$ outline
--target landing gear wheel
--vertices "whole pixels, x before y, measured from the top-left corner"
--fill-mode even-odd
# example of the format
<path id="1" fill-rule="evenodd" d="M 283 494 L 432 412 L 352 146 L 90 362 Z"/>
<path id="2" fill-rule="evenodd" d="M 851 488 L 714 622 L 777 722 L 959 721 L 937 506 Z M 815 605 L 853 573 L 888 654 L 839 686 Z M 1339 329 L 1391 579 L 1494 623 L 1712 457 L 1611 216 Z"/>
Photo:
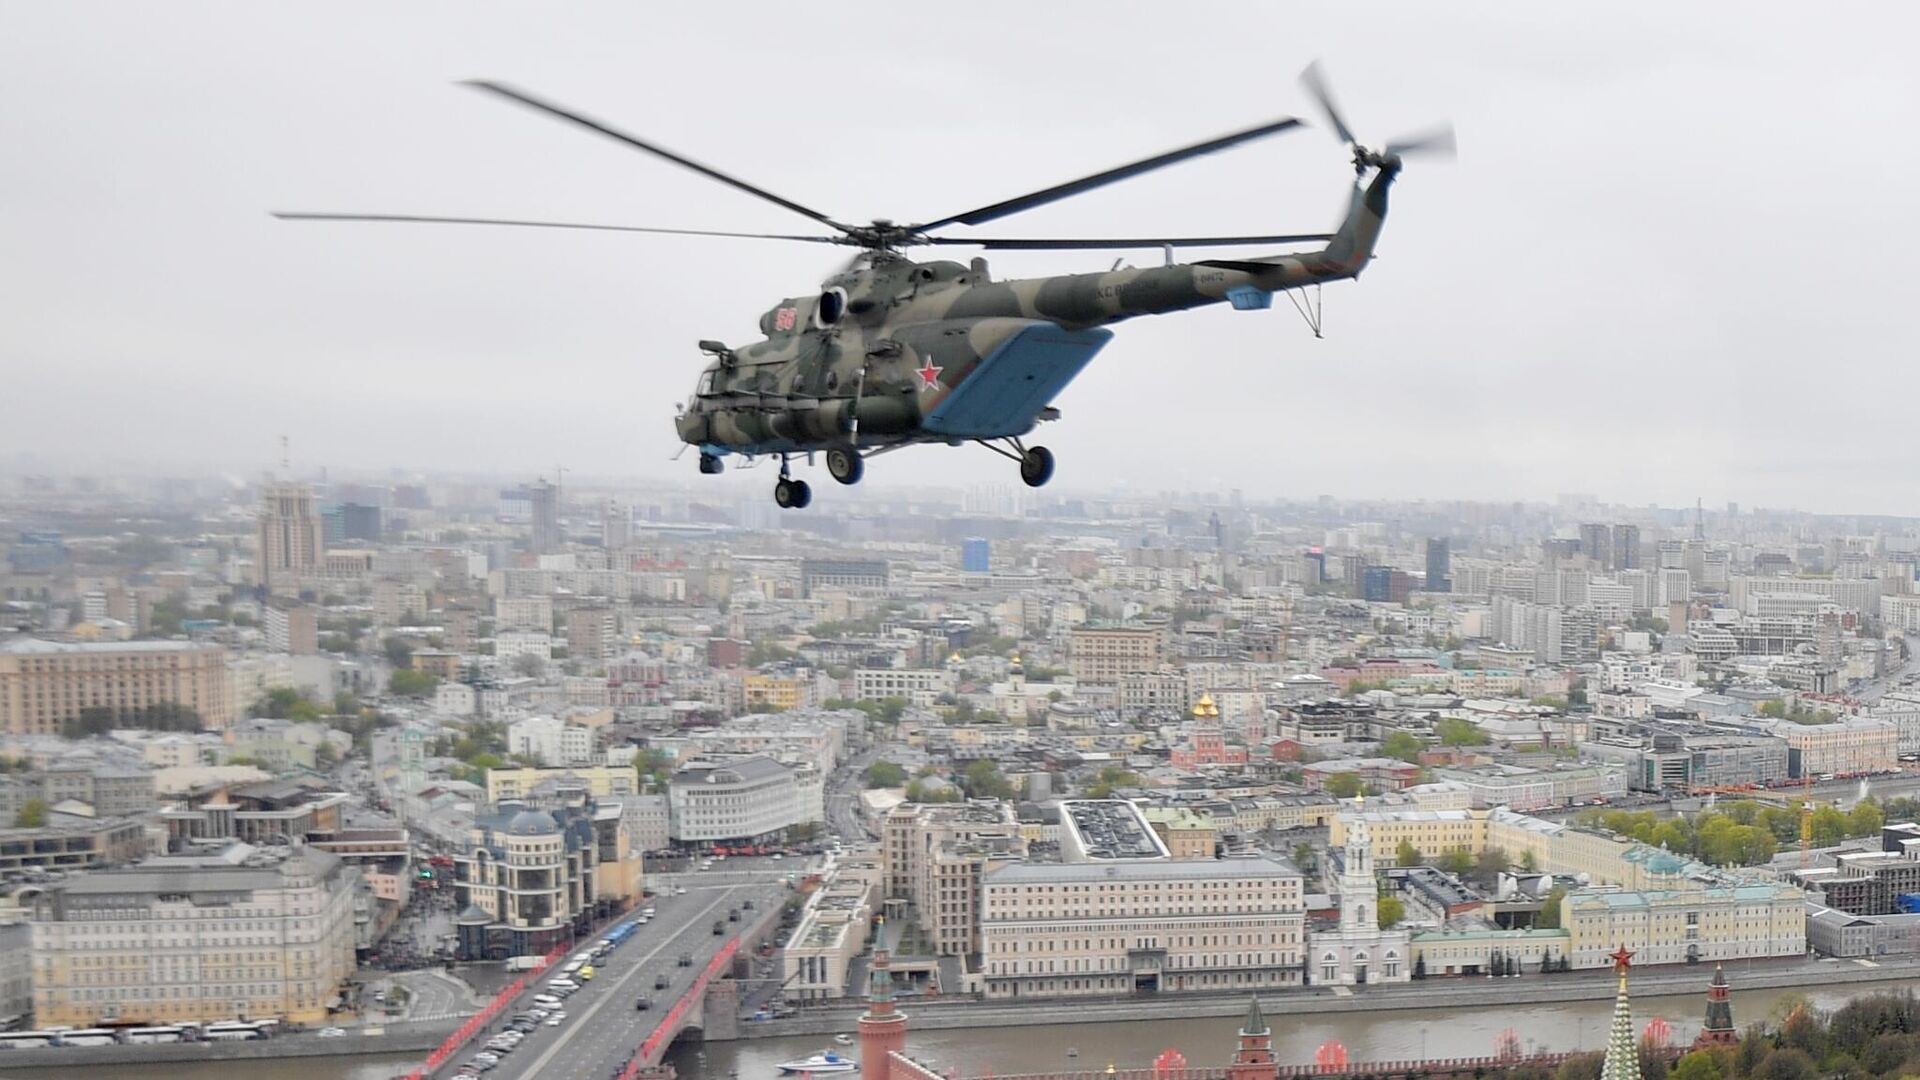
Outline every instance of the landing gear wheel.
<path id="1" fill-rule="evenodd" d="M 784 509 L 799 509 L 809 505 L 811 498 L 810 486 L 804 481 L 784 478 L 776 483 L 774 496 L 777 504 Z"/>
<path id="2" fill-rule="evenodd" d="M 828 450 L 825 459 L 827 468 L 831 476 L 838 482 L 844 485 L 855 485 L 862 479 L 864 472 L 864 460 L 855 450 L 837 447 Z"/>
<path id="3" fill-rule="evenodd" d="M 1046 484 L 1053 474 L 1055 465 L 1054 457 L 1046 447 L 1034 446 L 1026 449 L 1020 459 L 1020 477 L 1027 486 L 1037 488 Z"/>
<path id="4" fill-rule="evenodd" d="M 724 469 L 724 462 L 717 455 L 702 453 L 699 459 L 699 470 L 701 474 L 710 475 L 720 474 Z"/>

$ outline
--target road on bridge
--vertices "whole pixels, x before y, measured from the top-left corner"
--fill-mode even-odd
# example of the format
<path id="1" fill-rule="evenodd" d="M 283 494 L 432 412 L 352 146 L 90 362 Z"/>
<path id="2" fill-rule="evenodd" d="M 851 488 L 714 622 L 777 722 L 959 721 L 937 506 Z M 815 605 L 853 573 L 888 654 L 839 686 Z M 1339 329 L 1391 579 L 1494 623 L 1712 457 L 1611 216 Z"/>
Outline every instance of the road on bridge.
<path id="1" fill-rule="evenodd" d="M 568 1018 L 558 1028 L 540 1027 L 486 1076 L 490 1080 L 604 1080 L 629 1060 L 638 1047 L 716 953 L 761 914 L 787 898 L 785 873 L 802 868 L 801 860 L 731 859 L 715 865 L 714 871 L 661 876 L 648 881 L 659 893 L 651 902 L 657 915 L 626 943 L 595 964 L 596 976 L 564 1002 Z M 558 971 L 538 976 L 512 1012 L 523 1011 Z M 482 1038 L 443 1067 L 439 1075 L 451 1074 L 485 1044 Z M 756 911 L 743 911 L 741 922 L 728 921 L 729 911 L 752 899 Z M 650 999 L 652 1008 L 639 1012 L 634 1006 L 641 996 Z M 677 963 L 683 953 L 691 954 L 692 966 L 684 968 Z M 721 936 L 711 933 L 716 920 L 724 926 Z M 594 939 L 583 940 L 573 955 L 589 947 Z M 670 984 L 656 990 L 656 980 L 664 975 Z M 673 895 L 676 886 L 687 888 L 685 895 Z"/>

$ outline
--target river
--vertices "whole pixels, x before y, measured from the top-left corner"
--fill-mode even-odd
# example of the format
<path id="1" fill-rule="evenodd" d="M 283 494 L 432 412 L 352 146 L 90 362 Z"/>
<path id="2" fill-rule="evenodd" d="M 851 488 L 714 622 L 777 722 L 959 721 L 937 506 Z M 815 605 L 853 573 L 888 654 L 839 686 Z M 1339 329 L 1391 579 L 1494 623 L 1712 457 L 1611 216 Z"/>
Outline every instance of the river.
<path id="1" fill-rule="evenodd" d="M 1310 1062 L 1318 1046 L 1332 1039 L 1341 1042 L 1353 1061 L 1491 1055 L 1501 1032 L 1512 1027 L 1525 1047 L 1548 1051 L 1603 1048 L 1613 1005 L 1610 999 L 1492 1009 L 1444 1009 L 1288 1015 L 1276 1007 L 1267 1012 L 1280 1062 Z M 1047 1071 L 1104 1069 L 1109 1060 L 1121 1066 L 1148 1066 L 1161 1051 L 1175 1047 L 1195 1066 L 1221 1065 L 1231 1059 L 1239 1019 L 1205 1019 L 908 1032 L 908 1052 L 944 1071 L 955 1068 L 966 1077 Z M 740 1080 L 775 1080 L 778 1062 L 811 1054 L 827 1043 L 821 1036 L 678 1045 L 669 1057 L 682 1080 L 728 1080 L 736 1069 Z M 413 1058 L 352 1057 L 206 1063 L 168 1067 L 167 1080 L 388 1080 L 414 1064 Z M 1692 1041 L 1706 1003 L 1704 981 L 1699 994 L 1634 999 L 1636 1026 L 1658 1015 L 1670 1023 L 1675 1043 Z M 135 1066 L 7 1071 L 0 1062 L 0 1080 L 148 1080 L 153 1070 Z M 1740 991 L 1735 971 L 1733 1005 L 1738 1026 L 1766 1017 L 1785 998 L 1803 993 L 1793 989 Z M 1907 983 L 1857 983 L 1804 993 L 1818 1008 L 1833 1008 L 1858 995 L 1909 987 Z"/>

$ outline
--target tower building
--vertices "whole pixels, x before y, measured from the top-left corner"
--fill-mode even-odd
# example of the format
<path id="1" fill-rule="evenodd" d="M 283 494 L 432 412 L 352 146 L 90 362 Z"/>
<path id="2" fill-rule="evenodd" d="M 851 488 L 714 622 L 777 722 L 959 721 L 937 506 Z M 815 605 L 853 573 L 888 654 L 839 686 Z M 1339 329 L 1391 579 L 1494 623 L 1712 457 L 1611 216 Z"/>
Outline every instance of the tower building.
<path id="1" fill-rule="evenodd" d="M 258 543 L 256 573 L 258 584 L 273 592 L 295 592 L 299 578 L 316 574 L 324 557 L 324 520 L 316 511 L 311 487 L 303 483 L 286 482 L 268 485 L 264 492 L 258 517 Z"/>
<path id="2" fill-rule="evenodd" d="M 1250 1000 L 1246 1018 L 1239 1032 L 1238 1045 L 1232 1062 L 1227 1071 L 1227 1080 L 1273 1080 L 1277 1075 L 1277 1065 L 1271 1049 L 1271 1030 L 1264 1018 L 1257 996 Z"/>
<path id="3" fill-rule="evenodd" d="M 1412 977 L 1410 931 L 1380 928 L 1378 913 L 1378 889 L 1369 830 L 1364 813 L 1364 798 L 1355 798 L 1355 813 L 1347 825 L 1336 885 L 1339 902 L 1338 928 L 1310 934 L 1310 980 L 1321 985 L 1356 985 L 1408 982 Z"/>
<path id="4" fill-rule="evenodd" d="M 883 945 L 885 924 L 883 918 L 877 935 L 867 994 L 868 1009 L 858 1018 L 857 1025 L 860 1053 L 860 1080 L 888 1080 L 891 1068 L 890 1054 L 906 1050 L 907 1017 L 895 1010 L 889 952 Z"/>
<path id="5" fill-rule="evenodd" d="M 1633 953 L 1622 946 L 1612 955 L 1618 977 L 1618 988 L 1600 1080 L 1641 1080 L 1638 1048 L 1630 1008 L 1628 988 L 1628 973 Z"/>
<path id="6" fill-rule="evenodd" d="M 1733 1021 L 1728 983 L 1723 966 L 1717 965 L 1708 990 L 1708 1001 L 1703 1027 L 1693 1044 L 1696 1049 L 1715 1045 L 1726 1046 L 1736 1043 L 1739 1037 Z"/>

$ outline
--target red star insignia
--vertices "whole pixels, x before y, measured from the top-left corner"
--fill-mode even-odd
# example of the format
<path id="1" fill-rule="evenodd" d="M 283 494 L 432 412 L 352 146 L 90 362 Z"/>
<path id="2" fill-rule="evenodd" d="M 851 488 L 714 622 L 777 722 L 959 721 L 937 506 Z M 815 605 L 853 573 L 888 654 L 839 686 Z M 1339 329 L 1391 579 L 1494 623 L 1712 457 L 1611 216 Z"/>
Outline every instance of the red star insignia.
<path id="1" fill-rule="evenodd" d="M 921 391 L 923 392 L 939 385 L 939 377 L 943 370 L 942 366 L 935 365 L 928 359 L 922 368 L 916 370 L 922 381 Z"/>

